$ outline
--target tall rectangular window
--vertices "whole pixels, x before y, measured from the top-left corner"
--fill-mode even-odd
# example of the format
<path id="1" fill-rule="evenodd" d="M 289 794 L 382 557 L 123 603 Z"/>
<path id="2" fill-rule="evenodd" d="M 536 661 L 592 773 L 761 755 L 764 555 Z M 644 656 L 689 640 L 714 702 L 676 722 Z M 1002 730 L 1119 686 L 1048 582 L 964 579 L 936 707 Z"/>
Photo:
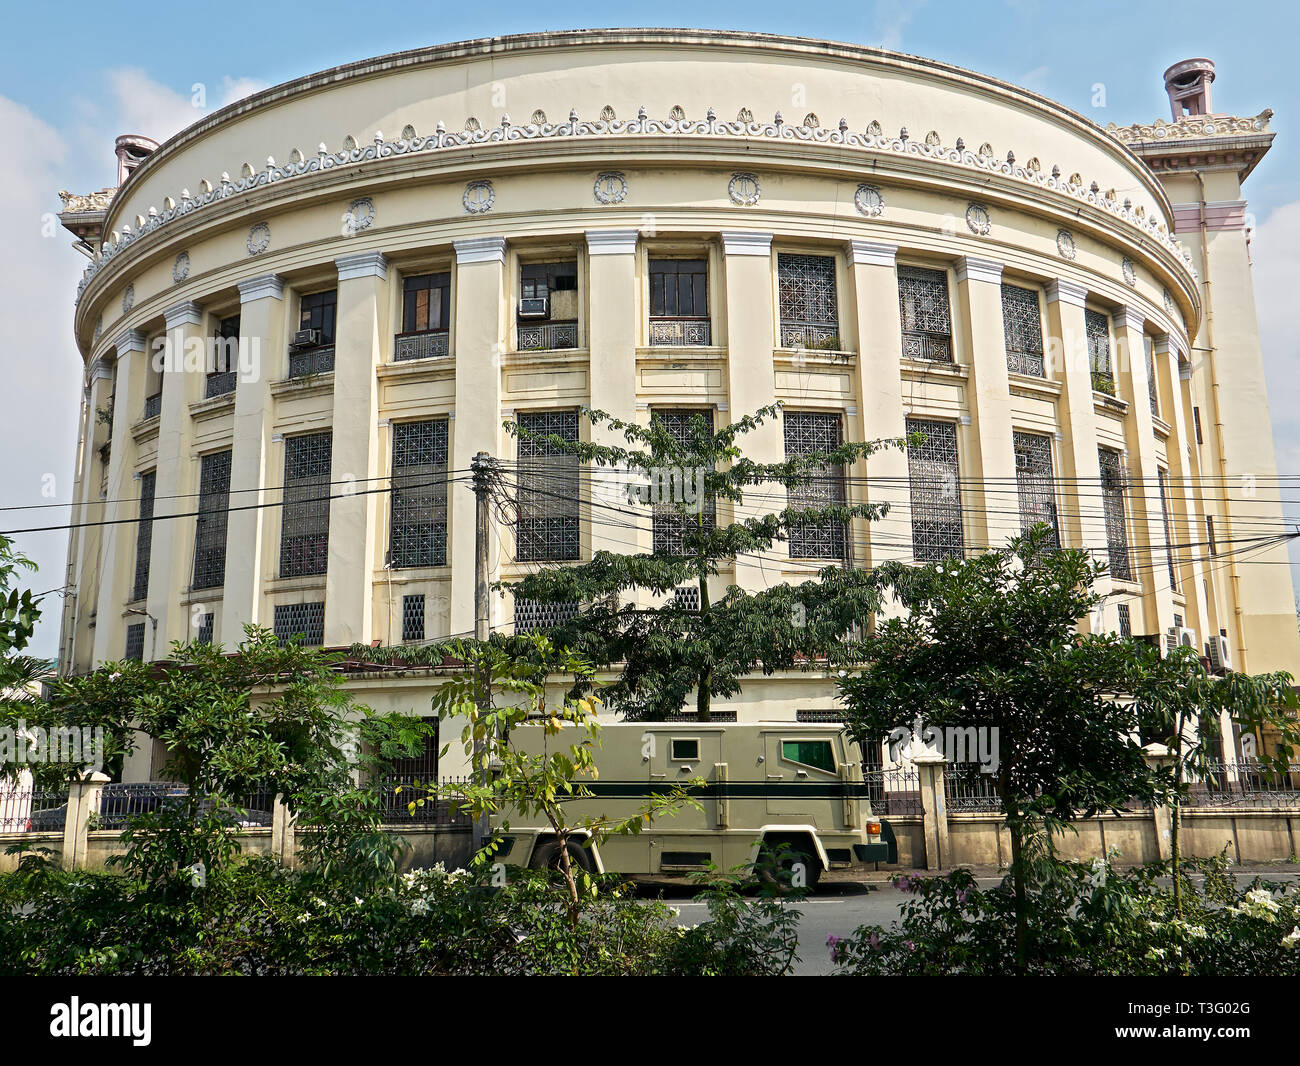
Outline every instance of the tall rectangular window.
<path id="1" fill-rule="evenodd" d="M 698 346 L 710 344 L 710 324 L 707 297 L 707 259 L 651 259 L 649 263 L 650 285 L 650 324 L 649 337 L 651 346 Z"/>
<path id="2" fill-rule="evenodd" d="M 329 431 L 286 438 L 280 561 L 280 575 L 284 577 L 323 574 L 327 568 L 331 482 L 332 435 Z"/>
<path id="3" fill-rule="evenodd" d="M 422 593 L 418 595 L 405 595 L 402 599 L 402 640 L 406 642 L 423 641 L 425 637 L 425 597 Z"/>
<path id="4" fill-rule="evenodd" d="M 1125 603 L 1120 603 L 1117 608 L 1119 621 L 1119 636 L 1127 638 L 1131 638 L 1132 634 L 1131 617 L 1131 610 L 1129 605 Z"/>
<path id="5" fill-rule="evenodd" d="M 143 622 L 131 624 L 126 627 L 126 636 L 124 654 L 123 659 L 134 661 L 144 661 L 144 636 L 145 626 Z"/>
<path id="6" fill-rule="evenodd" d="M 446 566 L 448 423 L 443 419 L 393 424 L 391 499 L 390 562 L 394 568 Z"/>
<path id="7" fill-rule="evenodd" d="M 215 616 L 213 612 L 205 612 L 200 618 L 197 630 L 196 643 L 212 644 L 214 636 L 214 630 Z"/>
<path id="8" fill-rule="evenodd" d="M 1111 359 L 1109 316 L 1103 313 L 1085 308 L 1085 331 L 1093 389 L 1114 396 L 1115 389 Z"/>
<path id="9" fill-rule="evenodd" d="M 334 355 L 337 291 L 333 289 L 304 295 L 300 298 L 298 326 L 289 359 L 289 374 L 291 378 L 331 372 L 334 368 Z"/>
<path id="10" fill-rule="evenodd" d="M 1037 524 L 1047 524 L 1051 529 L 1051 547 L 1059 547 L 1059 531 L 1051 448 L 1051 436 L 1018 431 L 1013 433 L 1013 445 L 1016 464 L 1018 499 L 1022 533 Z"/>
<path id="11" fill-rule="evenodd" d="M 224 583 L 232 451 L 228 450 L 201 456 L 198 510 L 196 529 L 192 587 L 196 589 L 221 587 Z"/>
<path id="12" fill-rule="evenodd" d="M 950 363 L 954 361 L 951 333 L 951 319 L 947 275 L 943 270 L 908 267 L 898 267 L 898 279 L 903 357 L 916 360 Z"/>
<path id="13" fill-rule="evenodd" d="M 1125 481 L 1119 453 L 1102 447 L 1099 451 L 1101 483 L 1110 575 L 1115 579 L 1129 581 L 1134 579 L 1127 539 L 1125 499 Z"/>
<path id="14" fill-rule="evenodd" d="M 517 311 L 517 350 L 524 351 L 577 349 L 578 345 L 578 314 L 577 265 L 575 260 L 524 264 L 520 268 L 520 302 Z"/>
<path id="15" fill-rule="evenodd" d="M 1207 544 L 1209 553 L 1211 557 L 1217 557 L 1217 546 L 1213 516 L 1206 515 Z"/>
<path id="16" fill-rule="evenodd" d="M 137 530 L 136 556 L 132 600 L 144 600 L 147 596 L 149 583 L 156 472 L 150 471 L 141 474 L 140 487 L 139 520 Z"/>
<path id="17" fill-rule="evenodd" d="M 521 598 L 515 598 L 513 605 L 513 620 L 516 634 L 543 631 L 571 620 L 578 615 L 579 605 L 577 601 L 564 601 L 553 603 Z"/>
<path id="18" fill-rule="evenodd" d="M 964 554 L 958 449 L 955 423 L 909 417 L 907 421 L 909 482 L 914 559 L 918 562 L 930 562 L 961 558 Z M 919 441 L 909 440 L 914 435 L 921 437 Z"/>
<path id="19" fill-rule="evenodd" d="M 781 348 L 839 349 L 837 290 L 835 258 L 827 256 L 779 253 L 777 257 Z"/>
<path id="20" fill-rule="evenodd" d="M 445 356 L 449 354 L 450 296 L 450 272 L 441 272 L 404 277 L 403 282 L 402 332 L 395 339 L 394 360 L 398 361 Z"/>
<path id="21" fill-rule="evenodd" d="M 1193 407 L 1193 417 L 1195 437 L 1197 445 L 1203 445 L 1202 427 L 1199 407 Z"/>
<path id="22" fill-rule="evenodd" d="M 1154 354 L 1154 342 L 1152 338 L 1144 336 L 1143 341 L 1148 384 L 1148 388 L 1150 409 L 1153 416 L 1159 417 L 1159 401 L 1158 397 L 1159 389 L 1156 373 L 1156 364 Z"/>
<path id="23" fill-rule="evenodd" d="M 1039 297 L 1036 291 L 1004 283 L 1001 287 L 1001 301 L 1008 371 L 1038 377 L 1044 377 L 1044 345 Z"/>
<path id="24" fill-rule="evenodd" d="M 1158 479 L 1165 543 L 1165 550 L 1171 591 L 1177 592 L 1178 588 L 1176 567 L 1173 543 L 1173 526 L 1171 518 L 1168 489 L 1168 475 L 1166 470 L 1158 469 Z"/>
<path id="25" fill-rule="evenodd" d="M 711 497 L 699 501 L 701 509 L 699 514 L 687 513 L 667 502 L 655 502 L 653 517 L 653 551 L 657 554 L 680 556 L 686 554 L 685 537 L 688 530 L 697 526 L 701 516 L 706 529 L 713 530 L 716 520 L 716 503 Z M 652 414 L 684 449 L 691 447 L 692 419 L 703 418 L 706 431 L 712 432 L 713 414 L 710 410 L 655 409 Z M 694 471 L 680 471 L 680 482 L 684 487 L 687 479 L 694 479 Z M 669 477 L 669 483 L 679 484 Z"/>
<path id="26" fill-rule="evenodd" d="M 577 559 L 580 553 L 579 518 L 579 470 L 577 458 L 552 441 L 521 436 L 518 442 L 518 490 L 516 536 L 516 558 L 520 561 L 557 561 Z M 553 436 L 570 443 L 578 440 L 578 413 L 572 410 L 521 412 L 517 420 L 521 427 L 542 438 Z"/>
<path id="27" fill-rule="evenodd" d="M 281 645 L 297 643 L 307 646 L 319 646 L 323 644 L 324 615 L 324 602 L 309 602 L 305 603 L 275 605 L 273 616 L 273 633 Z"/>
<path id="28" fill-rule="evenodd" d="M 787 411 L 783 414 L 785 458 L 832 451 L 843 443 L 841 418 L 838 414 Z M 789 533 L 789 553 L 792 558 L 810 558 L 842 561 L 847 558 L 846 522 L 833 522 L 821 524 L 806 522 L 792 526 Z M 816 509 L 844 505 L 847 501 L 843 466 L 822 464 L 811 471 L 808 482 L 786 491 L 788 506 L 797 509 Z"/>
<path id="29" fill-rule="evenodd" d="M 239 351 L 240 315 L 236 314 L 222 319 L 213 340 L 213 357 L 207 371 L 205 386 L 205 399 L 234 393 L 237 383 Z"/>

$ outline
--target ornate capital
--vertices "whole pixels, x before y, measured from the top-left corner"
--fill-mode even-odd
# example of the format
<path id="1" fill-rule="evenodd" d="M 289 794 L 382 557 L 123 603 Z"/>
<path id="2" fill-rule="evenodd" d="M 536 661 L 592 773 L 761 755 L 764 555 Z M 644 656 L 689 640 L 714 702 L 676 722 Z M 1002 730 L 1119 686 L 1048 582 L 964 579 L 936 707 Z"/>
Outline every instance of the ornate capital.
<path id="1" fill-rule="evenodd" d="M 1139 308 L 1132 305 L 1125 305 L 1116 316 L 1123 327 L 1134 332 L 1143 333 L 1146 322 L 1146 314 Z"/>
<path id="2" fill-rule="evenodd" d="M 608 255 L 635 254 L 639 232 L 635 229 L 608 229 L 606 230 L 586 230 L 586 239 L 590 255 Z"/>
<path id="3" fill-rule="evenodd" d="M 268 274 L 238 282 L 238 288 L 242 303 L 248 303 L 265 298 L 281 299 L 283 295 L 284 279 L 277 274 Z"/>
<path id="4" fill-rule="evenodd" d="M 770 257 L 773 234 L 769 232 L 739 231 L 723 231 L 721 235 L 725 256 L 757 256 Z"/>
<path id="5" fill-rule="evenodd" d="M 388 262 L 383 253 L 374 251 L 339 256 L 335 259 L 339 282 L 371 277 L 386 278 Z"/>
<path id="6" fill-rule="evenodd" d="M 203 320 L 203 312 L 200 305 L 192 301 L 187 301 L 168 308 L 164 313 L 165 327 L 169 330 L 187 325 L 201 325 Z"/>
<path id="7" fill-rule="evenodd" d="M 892 267 L 896 266 L 897 245 L 885 242 L 876 242 L 857 239 L 853 239 L 848 242 L 850 261 L 853 265 L 867 265 Z"/>
<path id="8" fill-rule="evenodd" d="M 1063 279 L 1054 279 L 1048 282 L 1046 293 L 1047 303 L 1061 302 L 1068 305 L 1084 308 L 1088 291 L 1086 286 Z"/>
<path id="9" fill-rule="evenodd" d="M 1004 267 L 1002 263 L 993 260 L 976 257 L 964 256 L 958 262 L 956 270 L 956 279 L 959 283 L 968 281 L 987 282 L 1000 285 Z"/>
<path id="10" fill-rule="evenodd" d="M 505 260 L 506 239 L 502 235 L 461 239 L 453 242 L 458 265 L 464 265 L 480 263 L 496 263 L 503 264 Z"/>

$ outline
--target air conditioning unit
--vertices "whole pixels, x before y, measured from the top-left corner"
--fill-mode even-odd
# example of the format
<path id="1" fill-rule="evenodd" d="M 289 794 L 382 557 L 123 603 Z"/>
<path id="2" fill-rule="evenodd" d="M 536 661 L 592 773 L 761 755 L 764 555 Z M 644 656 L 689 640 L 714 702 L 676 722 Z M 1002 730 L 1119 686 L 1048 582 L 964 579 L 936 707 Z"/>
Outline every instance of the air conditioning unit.
<path id="1" fill-rule="evenodd" d="M 1231 648 L 1228 638 L 1220 635 L 1212 635 L 1209 639 L 1207 645 L 1208 656 L 1212 669 L 1216 672 L 1227 672 L 1233 670 Z"/>
<path id="2" fill-rule="evenodd" d="M 294 333 L 291 347 L 296 350 L 300 350 L 312 348 L 319 346 L 321 341 L 320 331 L 316 329 L 303 329 Z"/>
<path id="3" fill-rule="evenodd" d="M 1178 647 L 1189 647 L 1199 652 L 1199 646 L 1195 630 L 1180 626 L 1171 626 L 1165 632 L 1165 639 L 1164 644 L 1166 657 Z"/>
<path id="4" fill-rule="evenodd" d="M 549 297 L 535 297 L 533 298 L 523 298 L 518 301 L 518 318 L 545 318 L 549 316 Z"/>

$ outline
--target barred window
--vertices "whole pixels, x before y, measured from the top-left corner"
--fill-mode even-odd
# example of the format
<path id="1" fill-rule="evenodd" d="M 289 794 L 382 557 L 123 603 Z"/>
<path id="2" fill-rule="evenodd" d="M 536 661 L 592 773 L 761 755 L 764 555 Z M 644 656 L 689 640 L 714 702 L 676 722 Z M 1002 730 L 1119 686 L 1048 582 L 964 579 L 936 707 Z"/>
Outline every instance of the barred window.
<path id="1" fill-rule="evenodd" d="M 324 620 L 324 602 L 308 602 L 304 603 L 275 605 L 273 616 L 273 634 L 282 646 L 291 643 L 297 643 L 307 646 L 320 646 L 323 642 Z"/>
<path id="2" fill-rule="evenodd" d="M 677 610 L 694 613 L 699 611 L 701 607 L 701 597 L 698 585 L 684 586 L 674 589 L 672 603 Z"/>
<path id="3" fill-rule="evenodd" d="M 1158 469 L 1158 479 L 1165 543 L 1165 550 L 1171 591 L 1177 592 L 1178 588 L 1175 558 L 1173 544 L 1173 526 L 1171 518 L 1168 495 L 1168 475 L 1166 470 Z"/>
<path id="4" fill-rule="evenodd" d="M 778 288 L 781 329 L 780 346 L 784 348 L 808 348 L 835 349 L 839 347 L 836 269 L 834 257 L 781 253 L 778 257 Z"/>
<path id="5" fill-rule="evenodd" d="M 192 588 L 198 589 L 219 587 L 224 584 L 226 556 L 226 536 L 227 532 L 232 451 L 224 451 L 201 456 L 198 513 L 196 527 Z"/>
<path id="6" fill-rule="evenodd" d="M 1119 622 L 1119 635 L 1126 638 L 1131 638 L 1132 634 L 1131 617 L 1131 610 L 1129 604 L 1122 603 L 1117 606 Z"/>
<path id="7" fill-rule="evenodd" d="M 909 485 L 914 559 L 918 562 L 930 562 L 961 558 L 964 554 L 958 449 L 956 427 L 953 423 L 926 419 L 908 418 L 905 425 L 908 436 L 918 435 L 924 438 L 919 442 L 908 440 Z"/>
<path id="8" fill-rule="evenodd" d="M 1134 578 L 1128 547 L 1124 495 L 1125 491 L 1125 481 L 1119 453 L 1105 448 L 1099 450 L 1099 459 L 1110 574 L 1115 579 L 1129 581 Z"/>
<path id="9" fill-rule="evenodd" d="M 326 573 L 327 568 L 330 502 L 332 438 L 329 431 L 286 438 L 280 561 L 280 576 L 287 577 Z"/>
<path id="10" fill-rule="evenodd" d="M 240 314 L 221 319 L 213 342 L 213 359 L 208 368 L 205 385 L 205 398 L 212 398 L 232 393 L 237 386 L 240 325 Z"/>
<path id="11" fill-rule="evenodd" d="M 1085 313 L 1085 327 L 1090 369 L 1094 378 L 1094 387 L 1109 382 L 1111 389 L 1105 391 L 1113 392 L 1113 375 L 1111 363 L 1109 315 L 1086 308 Z"/>
<path id="12" fill-rule="evenodd" d="M 1044 351 L 1042 321 L 1038 293 L 1033 290 L 1004 283 L 1001 287 L 1001 301 L 1008 371 L 1040 377 L 1044 376 Z"/>
<path id="13" fill-rule="evenodd" d="M 699 520 L 702 516 L 705 529 L 712 530 L 716 524 L 716 501 L 709 496 L 700 502 L 701 512 L 695 513 L 684 510 L 670 501 L 655 501 L 653 515 L 653 551 L 657 554 L 680 556 L 686 555 L 685 539 L 688 530 L 698 527 Z M 693 418 L 703 418 L 707 432 L 712 432 L 713 414 L 708 410 L 670 409 L 655 409 L 651 414 L 683 449 L 691 449 L 691 425 Z M 671 484 L 686 486 L 686 479 L 694 479 L 694 471 L 680 471 L 678 480 Z"/>
<path id="14" fill-rule="evenodd" d="M 124 660 L 143 661 L 144 655 L 144 637 L 145 623 L 135 623 L 126 626 L 126 637 L 124 655 Z"/>
<path id="15" fill-rule="evenodd" d="M 1193 410 L 1194 433 L 1197 445 L 1203 445 L 1202 426 L 1199 407 L 1194 405 Z"/>
<path id="16" fill-rule="evenodd" d="M 1051 439 L 1048 435 L 1023 432 L 1013 432 L 1013 443 L 1016 465 L 1019 508 L 1022 532 L 1039 523 L 1047 524 L 1052 530 L 1051 547 L 1059 547 L 1059 529 L 1051 448 Z"/>
<path id="17" fill-rule="evenodd" d="M 1206 520 L 1207 544 L 1209 553 L 1211 557 L 1217 557 L 1217 547 L 1213 516 L 1207 515 Z"/>
<path id="18" fill-rule="evenodd" d="M 515 634 L 520 634 L 545 630 L 573 619 L 578 613 L 578 601 L 566 601 L 552 603 L 516 597 L 513 604 Z"/>
<path id="19" fill-rule="evenodd" d="M 439 722 L 438 718 L 432 718 L 428 720 L 433 731 L 423 737 L 423 752 L 415 756 L 398 757 L 391 760 L 389 773 L 383 776 L 386 784 L 394 784 L 402 782 L 417 782 L 423 786 L 438 782 L 439 776 L 439 756 L 441 748 Z M 405 812 L 407 799 L 404 795 L 397 795 L 397 805 Z"/>
<path id="20" fill-rule="evenodd" d="M 949 363 L 953 362 L 951 322 L 947 274 L 942 270 L 908 267 L 899 267 L 898 278 L 903 357 L 910 359 Z"/>
<path id="21" fill-rule="evenodd" d="M 196 641 L 199 643 L 208 644 L 213 643 L 215 616 L 213 612 L 206 612 L 201 617 L 197 629 Z"/>
<path id="22" fill-rule="evenodd" d="M 552 441 L 521 436 L 518 442 L 518 486 L 516 540 L 516 558 L 520 561 L 574 560 L 580 555 L 579 518 L 579 470 L 577 458 Z M 569 442 L 578 441 L 578 414 L 572 410 L 521 412 L 517 421 L 522 429 L 543 436 L 554 436 Z"/>
<path id="23" fill-rule="evenodd" d="M 421 641 L 425 639 L 426 630 L 425 625 L 425 595 L 404 595 L 402 601 L 402 638 L 403 642 Z"/>
<path id="24" fill-rule="evenodd" d="M 141 474 L 140 485 L 139 520 L 137 530 L 136 556 L 132 600 L 141 600 L 147 598 L 150 570 L 154 501 L 156 485 L 156 471 L 149 471 Z"/>
<path id="25" fill-rule="evenodd" d="M 446 566 L 448 421 L 440 419 L 417 422 L 393 423 L 391 498 L 390 563 L 394 568 Z"/>
<path id="26" fill-rule="evenodd" d="M 1148 383 L 1150 409 L 1153 416 L 1159 417 L 1159 403 L 1158 396 L 1159 388 L 1156 375 L 1156 365 L 1154 355 L 1154 343 L 1152 338 L 1144 336 L 1143 341 L 1145 352 L 1145 359 Z"/>
<path id="27" fill-rule="evenodd" d="M 841 418 L 838 414 L 786 411 L 783 417 L 784 449 L 786 458 L 835 450 L 843 443 Z M 792 558 L 810 558 L 842 561 L 847 558 L 847 522 L 816 522 L 793 523 L 789 531 L 789 553 Z M 821 466 L 811 471 L 806 482 L 787 490 L 787 505 L 793 509 L 814 509 L 846 505 L 846 491 L 843 466 L 836 464 Z"/>

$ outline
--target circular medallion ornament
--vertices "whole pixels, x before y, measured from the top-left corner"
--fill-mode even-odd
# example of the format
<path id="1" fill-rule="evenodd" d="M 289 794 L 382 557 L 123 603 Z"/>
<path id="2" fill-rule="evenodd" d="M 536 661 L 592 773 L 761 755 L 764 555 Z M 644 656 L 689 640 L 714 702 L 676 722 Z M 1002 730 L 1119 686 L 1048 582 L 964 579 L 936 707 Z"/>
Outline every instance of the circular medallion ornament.
<path id="1" fill-rule="evenodd" d="M 103 324 L 103 317 L 102 312 L 97 318 L 93 336 L 93 341 L 98 342 L 102 334 Z"/>
<path id="2" fill-rule="evenodd" d="M 135 292 L 133 283 L 127 285 L 123 293 L 121 304 L 122 310 L 124 314 L 129 313 L 134 305 L 135 297 Z"/>
<path id="3" fill-rule="evenodd" d="M 628 192 L 628 184 L 623 174 L 619 172 L 605 172 L 598 175 L 595 181 L 593 189 L 595 198 L 598 203 L 606 205 L 621 203 L 626 199 Z"/>
<path id="4" fill-rule="evenodd" d="M 975 203 L 969 203 L 965 216 L 967 227 L 976 235 L 988 235 L 991 230 L 991 218 L 988 210 L 983 204 Z"/>
<path id="5" fill-rule="evenodd" d="M 373 223 L 375 216 L 375 206 L 373 200 L 367 197 L 352 201 L 344 217 L 344 226 L 346 234 L 355 234 L 370 227 Z"/>
<path id="6" fill-rule="evenodd" d="M 758 203 L 761 195 L 761 186 L 757 177 L 751 173 L 734 173 L 728 184 L 728 193 L 732 202 L 741 206 L 752 206 Z"/>
<path id="7" fill-rule="evenodd" d="M 255 224 L 250 228 L 246 244 L 247 250 L 250 256 L 260 255 L 269 248 L 271 237 L 269 224 L 265 222 L 260 222 Z"/>
<path id="8" fill-rule="evenodd" d="M 494 205 L 495 195 L 492 182 L 484 180 L 469 182 L 466 186 L 462 200 L 466 212 L 472 214 L 480 214 L 489 212 Z"/>
<path id="9" fill-rule="evenodd" d="M 1135 265 L 1130 258 L 1124 257 L 1122 261 L 1122 271 L 1125 282 L 1131 287 L 1135 287 L 1137 282 L 1137 278 Z"/>
<path id="10" fill-rule="evenodd" d="M 1076 257 L 1076 247 L 1074 239 L 1071 233 L 1066 230 L 1059 230 L 1056 239 L 1056 245 L 1059 253 L 1063 258 L 1073 261 Z"/>
<path id="11" fill-rule="evenodd" d="M 879 188 L 866 184 L 862 184 L 857 187 L 854 198 L 855 207 L 862 214 L 869 217 L 876 217 L 882 214 L 884 205 L 883 196 Z"/>
<path id="12" fill-rule="evenodd" d="M 1164 305 L 1168 314 L 1173 315 L 1176 313 L 1176 307 L 1171 295 L 1166 288 L 1162 292 Z"/>
<path id="13" fill-rule="evenodd" d="M 189 275 L 191 266 L 190 257 L 188 252 L 183 251 L 176 256 L 172 270 L 172 275 L 174 283 L 179 283 L 185 280 Z"/>

